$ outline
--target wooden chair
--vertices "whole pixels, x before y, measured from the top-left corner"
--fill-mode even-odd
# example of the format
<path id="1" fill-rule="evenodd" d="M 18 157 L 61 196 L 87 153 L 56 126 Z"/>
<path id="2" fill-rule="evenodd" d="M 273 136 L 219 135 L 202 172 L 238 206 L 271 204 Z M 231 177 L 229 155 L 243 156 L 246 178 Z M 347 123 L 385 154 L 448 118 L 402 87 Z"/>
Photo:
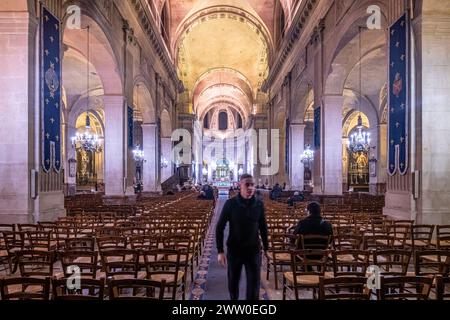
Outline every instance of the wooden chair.
<path id="1" fill-rule="evenodd" d="M 332 237 L 330 236 L 316 235 L 300 235 L 300 240 L 298 249 L 301 250 L 325 250 L 329 249 L 331 242 Z"/>
<path id="2" fill-rule="evenodd" d="M 450 286 L 450 277 L 446 276 L 446 277 L 440 275 L 436 275 L 436 292 L 437 300 L 450 300 L 450 290 L 447 290 L 448 286 Z"/>
<path id="3" fill-rule="evenodd" d="M 68 282 L 70 282 L 70 278 L 64 278 L 60 279 L 52 279 L 53 299 L 59 301 L 87 300 L 104 300 L 105 279 L 95 279 L 81 278 L 79 283 L 79 287 L 73 289 L 69 288 Z"/>
<path id="4" fill-rule="evenodd" d="M 378 235 L 364 235 L 363 240 L 363 249 L 366 250 L 379 250 L 377 249 L 385 250 L 389 250 L 394 248 L 394 243 L 395 239 L 394 236 L 390 235 L 380 235 L 376 234 Z"/>
<path id="5" fill-rule="evenodd" d="M 330 278 L 320 277 L 319 282 L 320 282 L 319 297 L 320 300 L 370 300 L 370 291 L 367 287 L 367 278 L 359 276 L 344 276 L 342 277 L 334 278 Z"/>
<path id="6" fill-rule="evenodd" d="M 283 300 L 286 299 L 287 290 L 293 291 L 296 300 L 299 300 L 299 289 L 313 289 L 313 298 L 316 298 L 316 292 L 319 288 L 319 278 L 325 275 L 326 268 L 329 251 L 327 250 L 293 250 L 291 253 L 291 270 L 283 273 Z"/>
<path id="7" fill-rule="evenodd" d="M 57 249 L 57 241 L 52 241 L 52 232 L 50 231 L 44 231 L 38 230 L 40 231 L 27 231 L 25 235 L 26 235 L 26 240 L 28 240 L 28 246 L 27 246 L 29 250 L 46 251 L 56 251 Z"/>
<path id="8" fill-rule="evenodd" d="M 10 273 L 12 270 L 12 265 L 6 242 L 3 235 L 3 231 L 10 234 L 15 232 L 15 225 L 13 224 L 0 224 L 0 265 L 3 265 L 2 266 L 6 264 L 8 266 Z"/>
<path id="9" fill-rule="evenodd" d="M 105 236 L 101 237 L 97 237 L 96 240 L 98 248 L 100 252 L 108 250 L 113 250 L 126 249 L 127 247 L 127 239 L 126 237 L 118 236 Z"/>
<path id="10" fill-rule="evenodd" d="M 73 275 L 73 271 L 70 267 L 74 266 L 78 267 L 81 277 L 85 279 L 97 279 L 98 259 L 98 253 L 93 251 L 88 251 L 84 250 L 82 251 L 70 250 L 66 250 L 60 254 L 61 265 L 63 270 L 63 274 L 64 278 L 68 278 Z"/>
<path id="11" fill-rule="evenodd" d="M 194 282 L 193 268 L 194 270 L 194 262 L 193 257 L 194 249 L 191 244 L 192 244 L 192 239 L 191 235 L 187 234 L 174 234 L 164 238 L 164 249 L 171 249 L 179 251 L 180 255 L 180 266 L 184 269 L 183 272 L 187 275 L 189 269 L 190 271 L 191 281 Z M 167 257 L 170 259 L 176 260 L 178 256 L 175 255 Z M 186 275 L 184 280 L 186 283 Z"/>
<path id="12" fill-rule="evenodd" d="M 295 249 L 298 238 L 297 236 L 284 234 L 272 234 L 269 238 L 269 245 L 267 266 L 266 273 L 266 278 L 269 282 L 270 269 L 273 268 L 275 286 L 275 290 L 278 290 L 278 272 L 283 272 L 287 267 L 291 266 L 291 250 Z"/>
<path id="13" fill-rule="evenodd" d="M 416 276 L 412 277 L 408 276 L 402 276 L 386 277 L 382 276 L 381 279 L 381 289 L 377 290 L 378 292 L 378 300 L 428 300 L 433 282 L 435 276 Z"/>
<path id="14" fill-rule="evenodd" d="M 82 251 L 93 252 L 95 247 L 95 238 L 91 237 L 83 237 L 81 238 L 76 238 L 72 239 L 72 238 L 65 239 L 65 243 L 64 247 L 65 251 Z"/>
<path id="15" fill-rule="evenodd" d="M 337 234 L 337 235 L 333 237 L 333 246 L 335 250 L 343 250 L 350 249 L 357 250 L 361 249 L 363 241 L 363 237 L 362 235 L 352 234 Z"/>
<path id="16" fill-rule="evenodd" d="M 16 278 L 8 278 L 0 279 L 0 292 L 2 300 L 49 300 L 50 294 L 50 277 L 43 278 L 25 277 L 20 277 Z"/>
<path id="17" fill-rule="evenodd" d="M 407 276 L 408 272 L 408 268 L 410 263 L 412 254 L 410 250 L 392 249 L 386 250 L 377 250 L 373 251 L 373 259 L 374 265 L 378 266 L 382 275 L 389 276 Z"/>
<path id="18" fill-rule="evenodd" d="M 185 280 L 184 282 L 185 272 L 181 271 L 180 254 L 179 250 L 167 249 L 159 249 L 157 250 L 151 250 L 143 253 L 147 272 L 147 279 L 159 282 L 166 281 L 166 288 L 173 290 L 172 291 L 172 300 L 176 300 L 176 297 L 181 289 L 182 299 L 185 300 Z"/>
<path id="19" fill-rule="evenodd" d="M 348 250 L 332 251 L 333 263 L 333 271 L 334 277 L 347 277 L 351 276 L 356 277 L 365 277 L 369 263 L 370 252 L 363 250 L 353 250 L 352 249 Z"/>
<path id="20" fill-rule="evenodd" d="M 450 225 L 445 225 L 441 226 L 437 226 L 437 249 L 442 249 L 440 250 L 446 249 L 450 249 Z"/>
<path id="21" fill-rule="evenodd" d="M 429 249 L 433 246 L 431 243 L 434 231 L 435 225 L 411 225 L 410 237 L 405 242 L 406 246 L 412 249 L 413 252 L 424 249 Z"/>
<path id="22" fill-rule="evenodd" d="M 415 252 L 415 274 L 418 276 L 429 275 L 433 275 L 440 274 L 438 275 L 448 276 L 450 271 L 450 250 L 421 250 Z"/>
<path id="23" fill-rule="evenodd" d="M 109 290 L 109 296 L 110 300 L 163 300 L 165 291 L 166 282 L 165 280 L 159 281 L 154 281 L 146 279 L 122 279 L 120 280 L 110 280 L 108 284 Z"/>
<path id="24" fill-rule="evenodd" d="M 135 278 L 145 278 L 145 272 L 140 274 L 139 269 L 139 252 L 134 250 L 126 249 L 108 249 L 100 252 L 102 266 L 105 273 L 107 279 L 114 278 L 114 279 Z"/>
<path id="25" fill-rule="evenodd" d="M 38 278 L 53 277 L 54 252 L 49 251 L 24 250 L 19 252 L 18 253 L 18 266 L 22 277 L 34 277 Z"/>

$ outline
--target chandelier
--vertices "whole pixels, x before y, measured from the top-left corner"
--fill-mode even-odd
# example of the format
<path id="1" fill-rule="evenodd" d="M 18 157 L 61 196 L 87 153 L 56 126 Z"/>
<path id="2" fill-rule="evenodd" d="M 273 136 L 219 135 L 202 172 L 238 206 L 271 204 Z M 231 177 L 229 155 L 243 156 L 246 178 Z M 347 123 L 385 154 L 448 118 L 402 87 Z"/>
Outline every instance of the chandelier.
<path id="1" fill-rule="evenodd" d="M 349 149 L 354 153 L 361 152 L 369 152 L 370 148 L 371 140 L 370 133 L 365 131 L 363 126 L 362 124 L 362 120 L 361 115 L 359 115 L 358 120 L 358 122 L 357 131 L 350 135 L 349 139 L 348 144 Z"/>
<path id="2" fill-rule="evenodd" d="M 362 45 L 361 40 L 362 36 L 361 27 L 359 29 L 359 53 L 360 57 L 359 76 L 359 110 L 358 123 L 356 128 L 356 132 L 350 135 L 348 142 L 348 147 L 350 151 L 354 153 L 363 152 L 369 152 L 370 148 L 371 139 L 370 137 L 370 133 L 366 131 L 365 127 L 363 126 L 361 114 L 362 96 L 363 96 L 362 89 Z"/>
<path id="3" fill-rule="evenodd" d="M 133 151 L 133 157 L 135 161 L 139 163 L 144 162 L 144 151 L 140 149 L 141 148 L 137 145 L 135 149 Z"/>
<path id="4" fill-rule="evenodd" d="M 87 78 L 86 82 L 87 86 L 86 90 L 87 94 L 86 103 L 86 107 L 85 132 L 77 132 L 71 139 L 73 147 L 77 150 L 82 150 L 88 152 L 98 153 L 102 151 L 102 145 L 101 140 L 98 135 L 92 132 L 91 127 L 91 120 L 89 114 L 89 104 L 90 100 L 89 95 L 90 86 L 89 83 L 90 71 L 89 67 L 90 61 L 90 47 L 89 43 L 90 33 L 90 28 L 91 27 L 87 26 L 87 67 L 86 74 Z"/>
<path id="5" fill-rule="evenodd" d="M 311 148 L 310 145 L 307 145 L 305 150 L 303 152 L 301 156 L 301 162 L 305 164 L 309 164 L 310 162 L 314 160 L 314 152 Z"/>
<path id="6" fill-rule="evenodd" d="M 77 150 L 82 150 L 88 152 L 98 153 L 102 151 L 102 144 L 100 139 L 97 134 L 92 133 L 90 125 L 90 118 L 88 113 L 86 116 L 86 127 L 85 125 L 86 130 L 83 132 L 77 132 L 76 135 L 71 138 L 72 142 L 72 146 Z"/>

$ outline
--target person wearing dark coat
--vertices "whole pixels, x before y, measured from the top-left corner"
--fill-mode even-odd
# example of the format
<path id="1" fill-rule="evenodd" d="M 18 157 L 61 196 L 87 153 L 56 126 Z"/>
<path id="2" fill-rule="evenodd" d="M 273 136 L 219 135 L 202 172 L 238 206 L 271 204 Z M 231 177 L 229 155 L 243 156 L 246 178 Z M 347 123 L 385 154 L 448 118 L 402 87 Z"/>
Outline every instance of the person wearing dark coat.
<path id="1" fill-rule="evenodd" d="M 312 202 L 308 204 L 307 209 L 309 213 L 308 217 L 302 220 L 300 220 L 294 231 L 294 235 L 314 235 L 329 236 L 333 236 L 333 229 L 331 223 L 324 220 L 321 216 L 321 211 L 320 204 L 316 202 Z M 324 250 L 329 245 L 324 243 Z"/>
<path id="2" fill-rule="evenodd" d="M 289 198 L 287 202 L 289 206 L 293 206 L 298 202 L 300 202 L 304 201 L 304 196 L 297 191 L 296 191 L 293 196 Z"/>
<path id="3" fill-rule="evenodd" d="M 218 253 L 218 263 L 224 267 L 227 265 L 228 273 L 228 287 L 231 300 L 239 300 L 239 285 L 242 268 L 245 267 L 247 281 L 246 300 L 259 300 L 261 265 L 261 238 L 264 252 L 267 259 L 268 241 L 268 230 L 265 215 L 264 204 L 255 197 L 255 190 L 253 176 L 245 174 L 241 176 L 240 189 L 240 193 L 236 196 L 230 199 L 225 203 L 216 227 L 216 242 Z M 229 235 L 227 241 L 227 252 L 225 256 L 223 240 L 224 240 L 224 230 L 227 223 L 229 224 Z"/>

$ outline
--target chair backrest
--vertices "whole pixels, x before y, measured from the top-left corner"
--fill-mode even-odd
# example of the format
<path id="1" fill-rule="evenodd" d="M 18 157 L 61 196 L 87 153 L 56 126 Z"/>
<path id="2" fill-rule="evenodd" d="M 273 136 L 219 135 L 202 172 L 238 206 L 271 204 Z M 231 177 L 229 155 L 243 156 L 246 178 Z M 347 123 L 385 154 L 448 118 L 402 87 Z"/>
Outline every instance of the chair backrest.
<path id="1" fill-rule="evenodd" d="M 93 279 L 83 278 L 79 279 L 79 283 L 71 283 L 71 279 L 67 278 L 61 279 L 53 279 L 52 282 L 53 299 L 56 300 L 70 301 L 75 300 L 104 300 L 105 279 Z"/>
<path id="2" fill-rule="evenodd" d="M 450 249 L 450 225 L 445 225 L 441 226 L 437 226 L 437 248 L 440 249 Z"/>
<path id="3" fill-rule="evenodd" d="M 329 249 L 331 242 L 331 236 L 317 235 L 300 235 L 300 245 L 299 249 L 304 250 L 325 250 Z"/>
<path id="4" fill-rule="evenodd" d="M 166 284 L 166 280 L 158 281 L 154 281 L 146 279 L 122 279 L 118 280 L 111 280 L 108 282 L 109 292 L 109 296 L 110 300 L 163 300 Z"/>
<path id="5" fill-rule="evenodd" d="M 36 231 L 27 231 L 26 234 L 26 238 L 29 242 L 28 246 L 32 250 L 45 250 L 50 251 L 51 249 L 51 235 L 52 235 L 51 231 L 45 231 L 40 230 Z"/>
<path id="6" fill-rule="evenodd" d="M 17 224 L 18 230 L 19 231 L 38 231 L 39 229 L 39 225 L 37 224 Z"/>
<path id="7" fill-rule="evenodd" d="M 23 277 L 16 278 L 8 278 L 0 279 L 0 295 L 2 300 L 49 300 L 50 294 L 50 277 L 43 278 Z M 20 285 L 21 289 L 19 292 L 16 288 Z M 33 287 L 33 290 L 27 290 L 28 287 Z"/>
<path id="8" fill-rule="evenodd" d="M 386 277 L 382 276 L 381 279 L 381 289 L 377 290 L 379 300 L 428 300 L 433 282 L 435 276 L 402 276 Z"/>
<path id="9" fill-rule="evenodd" d="M 423 241 L 428 245 L 429 245 L 432 239 L 435 227 L 435 225 L 412 225 L 411 228 L 411 232 L 413 247 L 415 241 Z"/>
<path id="10" fill-rule="evenodd" d="M 126 237 L 118 236 L 104 236 L 102 237 L 97 237 L 96 239 L 99 251 L 102 252 L 103 250 L 107 250 L 114 249 L 112 250 L 121 249 L 126 249 L 127 247 L 127 239 Z"/>
<path id="11" fill-rule="evenodd" d="M 93 251 L 82 250 L 78 251 L 72 250 L 66 250 L 60 254 L 60 258 L 63 270 L 64 276 L 65 278 L 72 276 L 75 271 L 79 272 L 81 276 L 95 279 L 97 275 L 97 267 L 98 253 Z"/>
<path id="12" fill-rule="evenodd" d="M 394 239 L 395 239 L 393 235 L 386 235 L 377 234 L 373 235 L 364 235 L 363 240 L 363 249 L 368 250 L 386 250 L 393 249 L 394 247 Z"/>
<path id="13" fill-rule="evenodd" d="M 335 277 L 346 276 L 365 277 L 369 265 L 370 257 L 370 252 L 365 250 L 346 250 L 336 251 L 336 250 L 332 252 L 333 260 L 333 271 Z"/>
<path id="14" fill-rule="evenodd" d="M 136 278 L 138 274 L 139 270 L 139 252 L 135 250 L 127 249 L 108 249 L 100 252 L 102 266 L 106 274 L 107 278 L 117 276 L 128 276 Z"/>
<path id="15" fill-rule="evenodd" d="M 448 276 L 450 271 L 450 250 L 416 250 L 415 253 L 415 272 L 417 276 L 424 275 L 434 275 L 439 274 L 444 276 Z"/>
<path id="16" fill-rule="evenodd" d="M 179 250 L 169 249 L 160 249 L 147 251 L 143 252 L 144 258 L 147 274 L 147 278 L 152 280 L 157 279 L 166 279 L 167 285 L 176 286 L 179 279 L 179 273 L 181 265 L 180 260 L 181 255 Z M 167 281 L 168 278 L 172 279 L 174 281 Z"/>
<path id="17" fill-rule="evenodd" d="M 409 263 L 410 263 L 412 254 L 410 250 L 394 249 L 389 249 L 385 250 L 373 250 L 373 257 L 374 265 L 378 266 L 382 275 L 399 276 L 406 276 L 408 271 Z"/>
<path id="18" fill-rule="evenodd" d="M 300 275 L 312 275 L 323 276 L 325 272 L 328 259 L 329 251 L 325 250 L 310 249 L 308 250 L 291 250 L 291 268 L 294 275 L 294 283 L 296 286 L 296 277 Z"/>
<path id="19" fill-rule="evenodd" d="M 95 247 L 95 238 L 91 237 L 84 237 L 80 238 L 73 238 L 65 239 L 65 250 L 74 251 L 84 251 L 93 252 Z"/>
<path id="20" fill-rule="evenodd" d="M 363 241 L 363 236 L 355 234 L 338 234 L 333 237 L 334 247 L 337 250 L 342 250 L 351 249 L 356 250 L 361 249 Z"/>
<path id="21" fill-rule="evenodd" d="M 53 275 L 54 251 L 24 250 L 17 253 L 18 257 L 18 264 L 21 276 L 24 277 L 52 277 Z"/>
<path id="22" fill-rule="evenodd" d="M 450 277 L 444 277 L 440 275 L 436 275 L 436 291 L 437 299 L 440 300 L 446 300 L 450 299 L 450 290 L 446 289 L 450 287 Z"/>
<path id="23" fill-rule="evenodd" d="M 369 300 L 371 293 L 367 286 L 367 277 L 346 276 L 335 278 L 330 278 L 320 277 L 319 300 Z"/>

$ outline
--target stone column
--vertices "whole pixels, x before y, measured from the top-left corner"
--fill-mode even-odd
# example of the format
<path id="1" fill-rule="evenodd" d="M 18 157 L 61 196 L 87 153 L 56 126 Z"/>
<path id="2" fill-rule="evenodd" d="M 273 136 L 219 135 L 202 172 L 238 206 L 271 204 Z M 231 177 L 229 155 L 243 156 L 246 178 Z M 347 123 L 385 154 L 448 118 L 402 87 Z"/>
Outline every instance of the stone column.
<path id="1" fill-rule="evenodd" d="M 421 93 L 421 100 L 417 104 L 417 117 L 421 118 L 422 124 L 417 139 L 420 140 L 417 151 L 422 157 L 417 160 L 418 168 L 421 172 L 421 191 L 418 203 L 417 222 L 425 224 L 450 224 L 450 146 L 448 139 L 450 132 L 450 110 L 449 106 L 450 96 L 450 18 L 449 14 L 450 6 L 449 1 L 424 1 L 422 17 L 422 34 L 416 28 L 416 37 L 419 38 L 418 45 L 419 59 L 418 73 L 422 78 L 418 82 L 418 97 Z"/>
<path id="2" fill-rule="evenodd" d="M 31 17 L 29 13 L 25 12 L 0 12 L 0 75 L 0 95 L 2 103 L 0 105 L 0 156 L 0 223 L 25 223 L 32 222 L 32 215 L 34 208 L 34 202 L 30 197 L 30 171 L 35 168 L 35 130 L 35 124 L 35 102 L 36 78 L 36 48 L 34 39 L 37 35 L 35 18 Z"/>
<path id="3" fill-rule="evenodd" d="M 304 165 L 301 161 L 301 156 L 304 150 L 304 136 L 305 124 L 291 124 L 290 127 L 290 151 L 291 157 L 290 166 L 290 181 L 292 190 L 297 190 L 302 191 L 304 188 Z"/>
<path id="4" fill-rule="evenodd" d="M 322 184 L 321 193 L 325 195 L 342 195 L 342 108 L 344 100 L 344 97 L 340 96 L 324 96 L 322 99 L 323 103 L 321 113 L 321 146 L 320 150 L 321 154 L 321 170 Z"/>
<path id="5" fill-rule="evenodd" d="M 157 124 L 142 124 L 143 140 L 143 148 L 145 159 L 143 166 L 143 187 L 145 192 L 153 192 L 157 191 L 158 185 L 157 180 L 157 176 L 158 166 L 159 162 L 157 158 L 158 150 L 158 141 Z"/>
<path id="6" fill-rule="evenodd" d="M 125 121 L 125 101 L 123 96 L 114 96 L 104 96 L 105 124 L 105 137 L 104 141 L 105 147 L 105 172 L 104 176 L 105 186 L 105 195 L 110 196 L 122 196 L 125 194 L 126 160 L 127 155 Z"/>

